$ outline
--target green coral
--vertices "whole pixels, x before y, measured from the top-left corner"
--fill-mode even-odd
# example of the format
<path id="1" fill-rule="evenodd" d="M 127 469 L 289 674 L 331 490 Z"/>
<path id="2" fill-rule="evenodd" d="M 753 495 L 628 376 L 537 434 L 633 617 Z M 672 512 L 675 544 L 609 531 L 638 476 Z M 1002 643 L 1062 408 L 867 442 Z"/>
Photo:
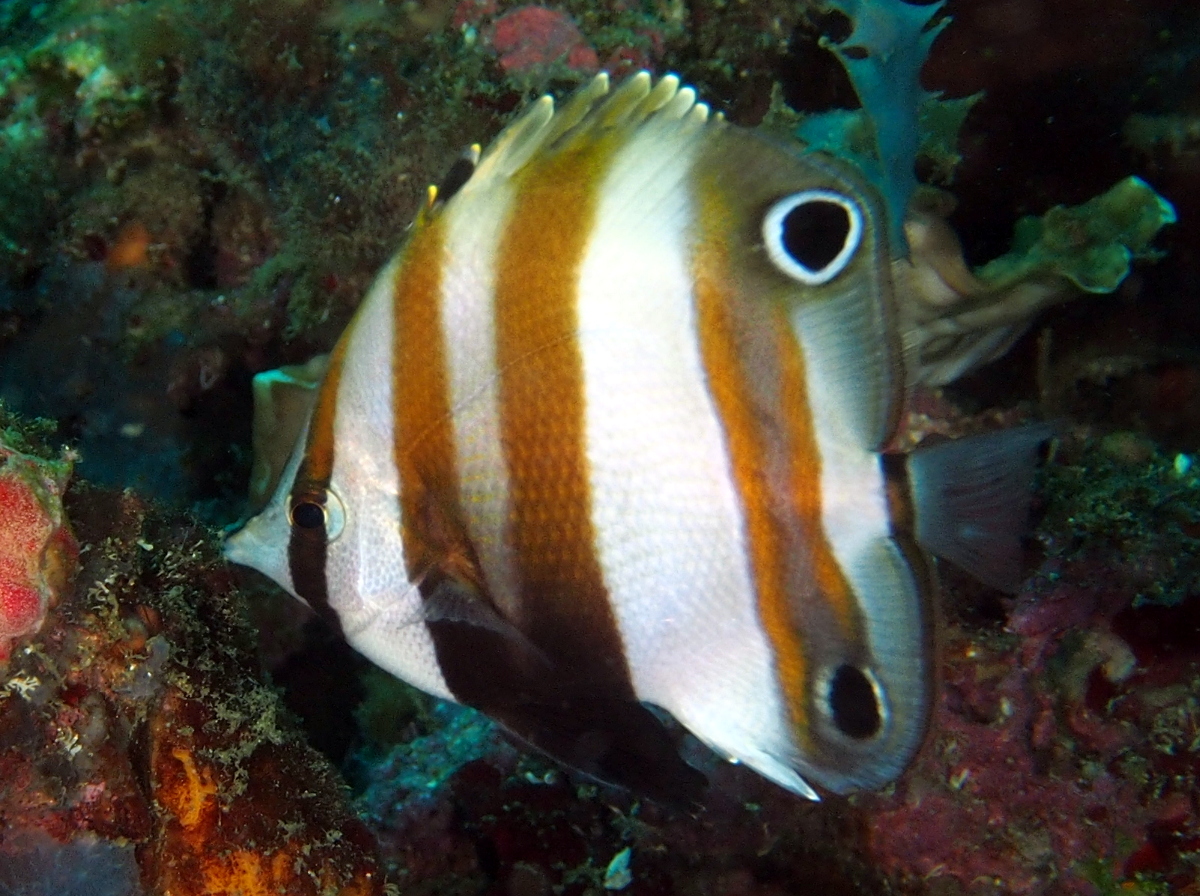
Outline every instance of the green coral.
<path id="1" fill-rule="evenodd" d="M 153 93 L 121 71 L 116 57 L 104 43 L 107 33 L 121 31 L 117 22 L 103 19 L 74 3 L 10 9 L 8 15 L 17 17 L 24 26 L 12 31 L 0 31 L 9 42 L 0 49 L 0 261 L 10 282 L 19 281 L 46 260 L 56 223 L 63 217 L 81 172 L 68 153 L 63 127 L 78 140 L 107 139 L 146 120 Z M 58 121 L 59 132 L 52 133 L 46 121 Z"/>
<path id="2" fill-rule="evenodd" d="M 53 9 L 54 4 L 48 3 L 41 0 L 9 0 L 0 5 L 0 34 L 12 36 L 24 29 L 37 28 L 43 27 L 41 23 Z"/>
<path id="3" fill-rule="evenodd" d="M 148 117 L 151 103 L 161 86 L 146 78 L 144 70 L 134 70 L 130 62 L 142 56 L 127 51 L 123 39 L 128 22 L 127 17 L 120 19 L 81 20 L 78 28 L 65 28 L 51 34 L 34 47 L 25 57 L 29 70 L 38 79 L 38 93 L 69 116 L 78 136 L 85 139 L 108 138 L 143 123 Z M 164 73 L 159 69 L 156 79 L 164 81 Z"/>
<path id="4" fill-rule="evenodd" d="M 983 98 L 983 93 L 977 93 L 966 97 L 946 99 L 938 95 L 926 96 L 918 111 L 918 122 L 920 143 L 917 156 L 930 164 L 930 182 L 946 185 L 952 183 L 957 166 L 961 163 L 962 157 L 958 150 L 959 136 L 967 116 L 976 103 Z"/>
<path id="5" fill-rule="evenodd" d="M 928 164 L 932 182 L 943 184 L 952 184 L 955 170 L 962 159 L 957 147 L 959 136 L 966 116 L 984 94 L 980 93 L 957 99 L 944 99 L 936 95 L 925 96 L 918 110 L 918 141 L 917 158 Z M 867 112 L 863 109 L 853 110 L 835 110 L 805 117 L 797 129 L 797 135 L 813 150 L 825 151 L 852 162 L 878 182 L 882 179 L 879 163 L 875 129 Z"/>
<path id="6" fill-rule="evenodd" d="M 0 82 L 0 92 L 6 100 L 15 101 L 12 111 L 0 121 L 0 261 L 8 272 L 19 274 L 29 267 L 44 248 L 47 230 L 53 221 L 60 196 L 56 166 L 47 159 L 53 159 L 46 132 L 37 116 L 35 98 L 27 95 L 18 99 L 23 91 L 18 82 L 25 73 L 24 65 L 18 60 L 9 59 L 5 68 L 5 75 Z"/>
<path id="7" fill-rule="evenodd" d="M 874 129 L 865 110 L 848 110 L 839 109 L 804 117 L 795 134 L 812 150 L 826 152 L 852 162 L 862 171 L 875 174 L 878 180 L 878 160 Z"/>
<path id="8" fill-rule="evenodd" d="M 0 443 L 20 453 L 34 456 L 49 461 L 60 461 L 63 456 L 63 448 L 61 442 L 56 438 L 58 423 L 51 419 L 21 417 L 10 410 L 0 401 Z"/>
<path id="9" fill-rule="evenodd" d="M 1135 259 L 1153 259 L 1160 256 L 1149 245 L 1163 225 L 1177 221 L 1174 207 L 1139 178 L 1128 177 L 1103 194 L 1075 207 L 1056 206 L 1040 218 L 1028 216 L 1017 222 L 1012 249 L 976 272 L 981 279 L 1000 289 L 1021 281 L 1044 275 L 1056 275 L 1068 279 L 1081 289 L 1091 293 L 1110 293 L 1123 281 Z"/>
<path id="10" fill-rule="evenodd" d="M 364 736 L 368 750 L 381 755 L 398 745 L 407 743 L 417 737 L 426 736 L 438 726 L 433 714 L 434 699 L 373 665 L 362 671 L 360 678 L 366 692 L 364 698 L 354 712 L 359 732 Z"/>
<path id="11" fill-rule="evenodd" d="M 1079 869 L 1081 876 L 1094 886 L 1098 896 L 1168 896 L 1171 892 L 1170 886 L 1157 875 L 1138 873 L 1129 878 L 1115 872 L 1110 862 L 1101 860 L 1084 863 Z"/>

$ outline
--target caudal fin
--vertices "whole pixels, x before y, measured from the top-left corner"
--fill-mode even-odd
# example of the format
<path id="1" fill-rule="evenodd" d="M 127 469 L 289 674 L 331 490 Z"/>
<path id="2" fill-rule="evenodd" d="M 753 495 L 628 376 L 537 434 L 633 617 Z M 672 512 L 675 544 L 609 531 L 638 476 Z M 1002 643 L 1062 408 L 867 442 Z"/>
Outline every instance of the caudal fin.
<path id="1" fill-rule="evenodd" d="M 1021 539 L 1027 525 L 1032 486 L 1042 444 L 1055 433 L 1051 424 L 1038 424 L 960 439 L 916 450 L 908 457 L 908 473 L 915 506 L 916 539 L 926 550 L 958 565 L 987 585 L 1012 593 L 1019 587 L 1021 578 Z"/>

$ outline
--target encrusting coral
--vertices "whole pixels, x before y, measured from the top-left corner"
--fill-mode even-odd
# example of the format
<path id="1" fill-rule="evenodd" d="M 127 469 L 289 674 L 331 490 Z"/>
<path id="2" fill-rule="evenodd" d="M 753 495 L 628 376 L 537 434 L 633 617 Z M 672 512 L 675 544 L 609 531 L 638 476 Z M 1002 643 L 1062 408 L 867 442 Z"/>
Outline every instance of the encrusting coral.
<path id="1" fill-rule="evenodd" d="M 177 515 L 160 511 L 132 496 L 79 485 L 61 495 L 67 464 L 46 475 L 47 462 L 9 452 L 0 476 L 1 586 L 10 590 L 12 570 L 45 575 L 46 541 L 61 543 L 57 587 L 39 631 L 24 625 L 0 682 L 0 868 L 37 867 L 113 850 L 113 861 L 127 869 L 123 856 L 135 857 L 142 892 L 186 894 L 379 894 L 385 888 L 373 838 L 351 811 L 339 779 L 324 757 L 305 744 L 272 690 L 261 677 L 244 605 L 216 552 L 212 534 Z M 100 887 L 113 866 L 97 859 L 89 885 Z M 73 544 L 62 511 L 64 507 L 79 538 L 79 569 L 75 576 Z"/>
<path id="2" fill-rule="evenodd" d="M 67 451 L 58 461 L 21 452 L 6 441 L 5 433 L 0 432 L 0 535 L 0 664 L 8 659 L 12 639 L 33 635 L 41 626 L 48 609 L 59 602 L 72 584 L 78 556 L 78 546 L 63 513 L 62 499 L 71 471 L 71 456 Z"/>

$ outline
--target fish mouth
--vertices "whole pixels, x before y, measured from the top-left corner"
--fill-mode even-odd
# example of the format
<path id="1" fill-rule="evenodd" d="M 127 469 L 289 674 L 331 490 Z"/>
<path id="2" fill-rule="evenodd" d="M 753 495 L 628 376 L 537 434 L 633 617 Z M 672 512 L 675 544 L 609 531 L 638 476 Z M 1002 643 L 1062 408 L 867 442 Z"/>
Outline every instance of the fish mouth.
<path id="1" fill-rule="evenodd" d="M 268 571 L 263 569 L 262 559 L 268 550 L 260 526 L 256 526 L 257 518 L 252 518 L 233 525 L 226 530 L 222 539 L 221 552 L 226 561 L 239 565 L 251 567 L 270 575 Z"/>
<path id="2" fill-rule="evenodd" d="M 240 523 L 225 534 L 222 539 L 221 548 L 222 555 L 226 561 L 240 565 L 249 565 L 248 560 L 251 552 L 246 543 L 248 539 L 245 523 Z"/>

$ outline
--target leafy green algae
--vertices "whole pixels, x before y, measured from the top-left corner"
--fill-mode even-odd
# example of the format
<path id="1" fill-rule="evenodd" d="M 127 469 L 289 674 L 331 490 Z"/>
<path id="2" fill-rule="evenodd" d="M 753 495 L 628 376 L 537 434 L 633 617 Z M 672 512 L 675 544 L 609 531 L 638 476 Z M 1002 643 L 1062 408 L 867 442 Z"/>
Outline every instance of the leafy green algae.
<path id="1" fill-rule="evenodd" d="M 1133 260 L 1160 257 L 1149 245 L 1162 227 L 1177 220 L 1173 206 L 1138 177 L 1128 177 L 1103 194 L 1075 207 L 1056 206 L 1041 217 L 1025 216 L 1016 223 L 1012 250 L 975 272 L 981 279 L 999 288 L 1037 276 L 1056 275 L 1068 279 L 1080 289 L 1092 293 L 1112 293 L 1128 274 Z"/>
<path id="2" fill-rule="evenodd" d="M 56 438 L 58 423 L 52 419 L 23 417 L 12 412 L 0 401 L 0 442 L 16 451 L 50 461 L 59 461 L 63 455 L 62 445 Z"/>

